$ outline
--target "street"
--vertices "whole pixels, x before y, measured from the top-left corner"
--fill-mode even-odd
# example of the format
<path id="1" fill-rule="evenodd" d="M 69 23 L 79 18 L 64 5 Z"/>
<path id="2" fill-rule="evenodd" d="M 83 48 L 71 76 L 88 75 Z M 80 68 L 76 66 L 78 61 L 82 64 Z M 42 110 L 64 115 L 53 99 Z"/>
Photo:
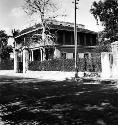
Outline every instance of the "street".
<path id="1" fill-rule="evenodd" d="M 85 81 L 83 85 L 73 81 L 63 81 L 59 82 L 55 81 L 47 81 L 36 79 L 25 78 L 6 76 L 2 76 L 1 74 L 0 79 L 0 125 L 117 125 L 118 123 L 118 92 L 117 83 L 113 82 L 112 83 L 108 82 L 103 82 L 99 84 L 91 84 L 86 82 Z"/>

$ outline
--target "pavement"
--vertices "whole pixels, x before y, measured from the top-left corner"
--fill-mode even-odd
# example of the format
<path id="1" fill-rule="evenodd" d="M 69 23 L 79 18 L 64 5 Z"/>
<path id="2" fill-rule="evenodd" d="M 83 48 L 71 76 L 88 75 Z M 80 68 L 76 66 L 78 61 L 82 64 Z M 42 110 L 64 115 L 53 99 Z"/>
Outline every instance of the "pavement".
<path id="1" fill-rule="evenodd" d="M 71 72 L 57 71 L 28 71 L 25 73 L 15 73 L 14 70 L 0 70 L 0 75 L 11 76 L 17 77 L 30 78 L 35 78 L 43 80 L 49 80 L 62 81 L 67 79 L 71 79 L 75 76 L 75 72 Z M 78 73 L 80 77 L 83 76 L 83 72 L 80 72 Z"/>

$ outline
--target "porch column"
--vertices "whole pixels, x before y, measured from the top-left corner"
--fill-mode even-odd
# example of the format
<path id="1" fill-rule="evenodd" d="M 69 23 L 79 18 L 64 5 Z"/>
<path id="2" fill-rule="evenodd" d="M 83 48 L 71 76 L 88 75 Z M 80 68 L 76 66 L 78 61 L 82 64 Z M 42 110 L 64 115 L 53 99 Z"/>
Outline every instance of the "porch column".
<path id="1" fill-rule="evenodd" d="M 23 73 L 26 73 L 28 70 L 29 58 L 29 52 L 27 48 L 24 48 L 23 51 Z"/>
<path id="2" fill-rule="evenodd" d="M 92 47 L 92 36 L 90 34 L 90 44 Z"/>
<path id="3" fill-rule="evenodd" d="M 43 61 L 46 60 L 46 57 L 45 46 L 42 50 L 43 54 L 42 53 L 43 57 L 43 59 L 42 57 Z"/>
<path id="4" fill-rule="evenodd" d="M 73 36 L 72 37 L 73 33 L 72 31 L 71 34 L 71 45 L 74 45 Z"/>
<path id="5" fill-rule="evenodd" d="M 40 49 L 41 61 L 43 61 L 43 51 L 41 47 Z"/>
<path id="6" fill-rule="evenodd" d="M 14 49 L 14 72 L 17 73 L 18 73 L 18 66 L 19 68 L 18 63 L 18 49 Z"/>
<path id="7" fill-rule="evenodd" d="M 77 34 L 77 45 L 80 45 L 80 36 L 78 31 Z"/>
<path id="8" fill-rule="evenodd" d="M 63 32 L 63 43 L 65 46 L 65 32 Z"/>
<path id="9" fill-rule="evenodd" d="M 32 51 L 31 49 L 31 61 L 34 61 L 33 49 Z"/>
<path id="10" fill-rule="evenodd" d="M 84 44 L 86 47 L 86 34 L 84 34 Z"/>

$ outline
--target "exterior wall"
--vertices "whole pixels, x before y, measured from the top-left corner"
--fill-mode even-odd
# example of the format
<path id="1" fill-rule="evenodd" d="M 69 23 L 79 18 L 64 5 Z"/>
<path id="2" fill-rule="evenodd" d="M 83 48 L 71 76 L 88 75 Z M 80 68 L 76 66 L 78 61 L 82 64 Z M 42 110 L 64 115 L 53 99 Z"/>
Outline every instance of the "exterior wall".
<path id="1" fill-rule="evenodd" d="M 67 59 L 73 59 L 73 53 L 67 53 L 66 56 Z"/>

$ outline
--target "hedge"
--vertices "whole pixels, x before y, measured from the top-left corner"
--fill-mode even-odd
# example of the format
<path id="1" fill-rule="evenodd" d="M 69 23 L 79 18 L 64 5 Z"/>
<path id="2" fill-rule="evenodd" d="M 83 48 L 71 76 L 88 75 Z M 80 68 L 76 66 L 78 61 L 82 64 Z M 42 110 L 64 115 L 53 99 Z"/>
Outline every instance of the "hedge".
<path id="1" fill-rule="evenodd" d="M 76 69 L 74 68 L 75 60 L 73 59 L 53 59 L 51 60 L 46 60 L 41 62 L 39 61 L 34 61 L 29 63 L 29 70 L 38 71 L 73 71 Z M 93 58 L 89 59 L 78 59 L 77 62 L 78 71 L 83 71 L 96 72 L 100 72 L 101 70 L 101 63 L 100 58 Z"/>
<path id="2" fill-rule="evenodd" d="M 14 62 L 11 60 L 2 60 L 0 63 L 0 70 L 13 70 L 14 68 Z"/>

